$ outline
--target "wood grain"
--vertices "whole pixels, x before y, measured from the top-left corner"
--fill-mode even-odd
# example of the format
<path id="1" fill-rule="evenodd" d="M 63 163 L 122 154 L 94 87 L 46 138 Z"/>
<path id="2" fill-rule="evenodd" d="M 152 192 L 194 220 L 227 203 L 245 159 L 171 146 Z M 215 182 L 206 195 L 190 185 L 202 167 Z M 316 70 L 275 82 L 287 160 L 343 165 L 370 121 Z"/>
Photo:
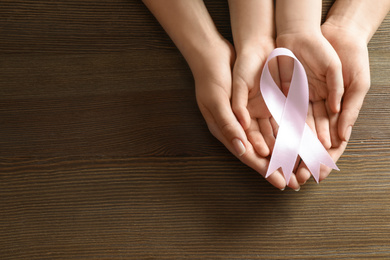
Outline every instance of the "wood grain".
<path id="1" fill-rule="evenodd" d="M 0 259 L 390 259 L 390 106 L 389 84 L 390 66 L 390 16 L 386 19 L 369 44 L 372 84 L 347 149 L 339 161 L 340 172 L 334 172 L 318 186 L 311 179 L 300 192 L 275 190 L 258 174 L 241 163 L 211 136 L 197 107 L 194 95 L 194 84 L 189 68 L 171 41 L 141 1 L 107 0 L 58 1 L 2 0 L 0 10 Z M 207 0 L 206 4 L 221 33 L 231 41 L 227 1 Z M 324 16 L 333 2 L 324 0 Z"/>

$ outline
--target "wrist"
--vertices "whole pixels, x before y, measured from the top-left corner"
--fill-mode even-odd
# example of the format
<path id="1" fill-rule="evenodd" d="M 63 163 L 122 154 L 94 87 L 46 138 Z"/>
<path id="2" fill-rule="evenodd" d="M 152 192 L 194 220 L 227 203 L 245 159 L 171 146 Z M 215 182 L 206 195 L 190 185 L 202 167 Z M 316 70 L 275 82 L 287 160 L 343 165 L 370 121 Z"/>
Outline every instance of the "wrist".
<path id="1" fill-rule="evenodd" d="M 386 0 L 368 1 L 370 0 L 338 0 L 333 5 L 328 15 L 326 22 L 331 25 L 339 28 L 344 31 L 350 31 L 360 38 L 363 37 L 367 44 L 383 20 L 386 16 L 390 9 L 390 1 Z"/>
<path id="2" fill-rule="evenodd" d="M 247 51 L 252 52 L 269 45 L 274 45 L 275 33 L 275 19 L 274 2 L 270 0 L 265 1 L 253 0 L 228 0 L 229 6 L 232 33 L 234 41 L 234 45 L 237 55 L 244 53 Z"/>
<path id="3" fill-rule="evenodd" d="M 254 39 L 248 39 L 244 40 L 239 43 L 235 43 L 235 49 L 237 56 L 238 57 L 254 55 L 261 56 L 265 55 L 268 56 L 268 55 L 275 47 L 276 46 L 274 36 L 269 36 L 271 37 L 265 37 Z"/>
<path id="4" fill-rule="evenodd" d="M 320 30 L 311 30 L 291 32 L 286 32 L 283 34 L 278 35 L 276 39 L 276 47 L 282 47 L 287 48 L 293 50 L 297 48 L 305 48 L 306 45 L 314 40 L 316 41 L 324 37 L 322 33 L 320 27 Z"/>
<path id="5" fill-rule="evenodd" d="M 316 0 L 277 0 L 276 3 L 276 29 L 277 35 L 288 34 L 300 34 L 306 32 L 320 32 L 321 20 L 321 15 L 322 1 Z"/>
<path id="6" fill-rule="evenodd" d="M 219 47 L 224 44 L 225 40 L 219 32 L 213 23 L 202 25 L 197 26 L 195 30 L 192 29 L 187 31 L 182 32 L 179 37 L 171 37 L 182 54 L 189 64 L 195 60 L 206 58 L 211 53 Z"/>
<path id="7" fill-rule="evenodd" d="M 297 20 L 286 22 L 277 26 L 277 36 L 279 36 L 289 34 L 296 34 L 317 33 L 321 32 L 321 27 L 320 23 L 314 22 L 311 20 L 299 19 L 301 20 Z"/>
<path id="8" fill-rule="evenodd" d="M 360 19 L 354 19 L 345 15 L 334 14 L 329 16 L 323 26 L 329 27 L 336 31 L 338 31 L 341 33 L 338 35 L 350 35 L 354 37 L 354 39 L 365 41 L 366 46 L 374 33 L 368 25 L 364 23 L 356 22 Z"/>
<path id="9" fill-rule="evenodd" d="M 225 39 L 222 36 L 217 39 L 211 42 L 204 42 L 193 48 L 187 50 L 183 55 L 187 62 L 192 72 L 195 79 L 203 78 L 207 78 L 212 75 L 218 70 L 222 68 L 228 68 L 228 71 L 230 71 L 235 59 L 235 54 L 233 46 Z"/>

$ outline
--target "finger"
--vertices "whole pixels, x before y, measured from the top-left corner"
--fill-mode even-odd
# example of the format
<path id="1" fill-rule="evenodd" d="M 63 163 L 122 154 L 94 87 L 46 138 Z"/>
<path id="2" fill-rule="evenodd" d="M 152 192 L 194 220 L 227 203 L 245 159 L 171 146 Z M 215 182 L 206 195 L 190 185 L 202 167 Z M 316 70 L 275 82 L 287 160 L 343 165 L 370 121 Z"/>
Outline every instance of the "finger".
<path id="1" fill-rule="evenodd" d="M 344 152 L 347 146 L 347 142 L 346 141 L 342 141 L 340 145 L 340 146 L 332 148 L 328 151 L 334 162 L 337 162 L 338 160 Z M 330 174 L 332 170 L 330 167 L 323 165 L 321 165 L 320 170 L 320 176 L 319 180 L 320 182 L 326 178 Z"/>
<path id="2" fill-rule="evenodd" d="M 309 171 L 303 161 L 302 160 L 298 167 L 295 174 L 298 182 L 300 185 L 304 185 L 310 177 L 311 175 L 310 171 Z M 306 121 L 307 124 L 313 132 L 313 133 L 317 135 L 317 131 L 316 130 L 314 117 L 313 112 L 313 105 L 311 101 L 309 104 L 308 113 Z"/>
<path id="3" fill-rule="evenodd" d="M 247 108 L 248 103 L 249 93 L 248 87 L 244 80 L 240 77 L 236 76 L 234 72 L 233 79 L 233 83 L 232 104 L 232 108 L 236 117 L 244 129 L 245 130 L 249 128 L 251 119 L 249 112 Z"/>
<path id="4" fill-rule="evenodd" d="M 279 71 L 279 66 L 278 59 L 280 56 L 276 57 L 278 58 L 271 59 L 268 63 L 268 68 L 271 75 L 276 85 L 280 88 L 281 88 L 280 76 Z"/>
<path id="5" fill-rule="evenodd" d="M 328 149 L 331 147 L 331 142 L 329 124 L 329 120 L 324 101 L 320 100 L 321 101 L 313 102 L 313 113 L 317 135 L 319 139 L 325 148 Z"/>
<path id="6" fill-rule="evenodd" d="M 302 185 L 310 178 L 311 174 L 304 162 L 302 161 L 298 169 L 296 174 L 298 182 Z M 329 154 L 333 160 L 335 162 L 339 161 L 338 160 L 341 156 L 346 148 L 347 144 L 347 142 L 343 141 L 338 147 L 334 147 L 328 150 Z M 326 177 L 328 177 L 332 170 L 333 169 L 325 165 L 321 164 L 320 169 L 320 171 L 319 182 L 323 181 Z"/>
<path id="7" fill-rule="evenodd" d="M 277 59 L 279 67 L 280 85 L 283 93 L 287 96 L 291 81 L 293 73 L 294 64 L 294 60 L 292 58 L 285 56 L 278 56 Z"/>
<path id="8" fill-rule="evenodd" d="M 301 161 L 300 165 L 299 165 L 297 170 L 296 172 L 296 176 L 297 180 L 300 185 L 304 185 L 307 181 L 310 178 L 311 174 L 306 165 L 304 162 L 305 161 Z"/>
<path id="9" fill-rule="evenodd" d="M 260 130 L 270 150 L 270 153 L 272 153 L 275 143 L 275 137 L 277 133 L 278 130 L 278 126 L 275 120 L 272 117 L 268 119 L 259 119 L 259 124 Z M 287 186 L 291 188 L 296 191 L 300 191 L 300 186 L 295 176 L 295 174 L 292 174 L 290 178 L 289 182 Z M 272 177 L 273 174 L 268 177 L 268 178 Z M 283 178 L 284 180 L 284 175 Z"/>
<path id="10" fill-rule="evenodd" d="M 311 174 L 303 160 L 297 169 L 296 176 L 298 183 L 301 185 L 305 184 L 308 179 L 310 178 Z M 328 150 L 329 155 L 330 155 L 334 162 L 338 162 L 337 161 L 343 153 L 347 145 L 347 142 L 342 141 L 339 146 L 335 146 Z M 331 172 L 332 168 L 329 167 L 321 164 L 320 169 L 320 173 L 319 180 L 320 182 L 326 178 Z"/>
<path id="11" fill-rule="evenodd" d="M 276 138 L 278 131 L 279 126 L 278 125 L 276 121 L 272 116 L 269 121 L 270 121 L 273 131 L 273 134 L 275 137 Z"/>
<path id="12" fill-rule="evenodd" d="M 341 62 L 338 59 L 337 61 L 333 61 L 333 63 L 329 66 L 326 77 L 328 92 L 328 98 L 327 98 L 329 106 L 332 112 L 337 113 L 340 111 L 341 102 L 343 95 L 344 91 L 344 87 Z"/>
<path id="13" fill-rule="evenodd" d="M 224 95 L 220 94 L 218 98 L 214 98 L 218 95 L 211 95 L 211 97 L 215 97 L 207 100 L 207 104 L 201 103 L 203 102 L 198 102 L 201 111 L 212 134 L 226 146 L 235 156 L 239 157 L 245 154 L 246 150 L 246 147 L 248 143 L 246 135 L 242 127 L 236 118 L 231 109 L 229 99 L 227 96 L 224 99 Z"/>
<path id="14" fill-rule="evenodd" d="M 256 171 L 261 175 L 265 177 L 269 162 L 267 158 L 262 157 L 253 151 L 255 150 L 249 141 L 246 146 L 246 153 L 238 158 L 245 164 L 250 167 Z M 224 143 L 227 148 L 234 154 L 233 146 L 229 144 L 224 136 L 220 130 L 217 124 L 214 120 L 210 120 L 208 124 L 210 130 L 217 139 Z M 286 182 L 282 174 L 278 170 L 265 179 L 269 182 L 269 183 L 280 190 L 284 190 L 286 186 Z"/>
<path id="15" fill-rule="evenodd" d="M 340 114 L 341 113 L 335 113 L 331 111 L 327 102 L 325 102 L 325 104 L 328 116 L 329 122 L 330 137 L 331 141 L 331 145 L 332 147 L 336 147 L 340 146 L 341 142 L 341 140 L 338 134 L 338 122 Z"/>
<path id="16" fill-rule="evenodd" d="M 295 163 L 293 170 L 294 174 L 295 173 L 301 161 L 301 160 L 300 156 L 298 156 Z"/>
<path id="17" fill-rule="evenodd" d="M 315 134 L 317 135 L 317 131 L 316 130 L 314 117 L 313 112 L 313 105 L 311 101 L 309 104 L 307 117 L 306 119 L 306 123 Z"/>
<path id="18" fill-rule="evenodd" d="M 254 151 L 254 150 L 251 144 L 249 142 L 247 153 L 240 158 L 241 161 L 250 167 L 255 170 L 261 175 L 265 177 L 268 167 L 269 163 L 269 159 L 262 157 Z M 266 179 L 270 184 L 277 188 L 281 190 L 284 190 L 286 186 L 286 182 L 281 172 L 280 171 L 276 171 L 266 178 Z"/>
<path id="19" fill-rule="evenodd" d="M 251 124 L 248 130 L 246 131 L 249 142 L 251 143 L 257 153 L 262 157 L 266 157 L 270 154 L 270 150 L 260 130 L 258 120 L 254 119 L 252 119 Z"/>
<path id="20" fill-rule="evenodd" d="M 260 131 L 268 147 L 270 152 L 272 151 L 275 143 L 275 138 L 273 128 L 272 126 L 269 118 L 265 118 L 267 119 L 258 119 L 258 123 Z"/>
<path id="21" fill-rule="evenodd" d="M 212 134 L 227 147 L 227 149 L 235 155 L 244 163 L 259 173 L 264 177 L 270 160 L 260 156 L 254 152 L 254 149 L 250 142 L 248 142 L 244 131 L 232 112 L 229 108 L 229 104 L 228 97 L 222 101 L 218 100 L 214 100 L 214 109 L 212 110 L 200 103 L 199 106 L 203 115 Z M 283 190 L 286 186 L 285 180 L 282 174 L 278 170 L 266 179 L 269 183 L 279 189 Z M 234 144 L 234 140 L 242 141 L 242 143 L 245 147 L 245 151 L 243 154 L 240 145 L 238 150 L 237 148 L 237 144 Z"/>
<path id="22" fill-rule="evenodd" d="M 340 137 L 343 141 L 348 141 L 350 137 L 353 126 L 357 119 L 365 97 L 368 91 L 370 86 L 369 79 L 367 80 L 361 79 L 359 78 L 348 88 L 344 96 L 341 114 L 340 115 L 338 125 L 338 133 Z"/>
<path id="23" fill-rule="evenodd" d="M 281 172 L 277 171 L 276 171 L 270 175 L 266 178 L 265 179 L 272 185 L 277 188 L 281 190 L 284 190 L 286 186 L 286 182 L 284 177 Z M 265 177 L 266 170 L 265 172 L 264 170 L 264 174 L 260 174 L 264 177 Z M 265 160 L 264 157 L 263 159 Z"/>
<path id="24" fill-rule="evenodd" d="M 214 119 L 215 118 L 211 118 L 207 123 L 210 130 L 216 138 L 222 142 L 229 150 L 239 158 L 242 162 L 256 171 L 264 177 L 265 177 L 269 162 L 269 160 L 265 158 L 260 156 L 254 152 L 254 149 L 250 142 L 246 142 L 246 152 L 241 156 L 237 156 L 234 147 L 228 140 L 222 132 L 220 128 Z M 280 190 L 284 190 L 286 186 L 285 180 L 282 174 L 278 171 L 276 171 L 267 178 L 266 179 L 269 183 Z"/>
<path id="25" fill-rule="evenodd" d="M 293 172 L 293 174 L 291 174 L 289 182 L 287 186 L 296 191 L 299 191 L 301 187 L 300 186 L 300 185 L 297 180 L 296 176 Z"/>
<path id="26" fill-rule="evenodd" d="M 253 97 L 249 100 L 247 108 L 252 118 L 267 118 L 271 117 L 271 113 L 270 113 L 260 92 L 258 92 L 256 96 Z"/>

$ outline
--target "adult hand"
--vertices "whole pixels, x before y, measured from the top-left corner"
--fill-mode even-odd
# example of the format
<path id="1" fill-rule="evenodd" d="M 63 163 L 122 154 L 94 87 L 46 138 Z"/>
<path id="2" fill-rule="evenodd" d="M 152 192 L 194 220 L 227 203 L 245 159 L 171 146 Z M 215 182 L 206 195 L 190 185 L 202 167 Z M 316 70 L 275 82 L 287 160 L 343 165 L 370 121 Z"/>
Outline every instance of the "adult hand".
<path id="1" fill-rule="evenodd" d="M 366 42 L 356 31 L 334 25 L 329 22 L 325 22 L 322 26 L 322 32 L 325 37 L 333 47 L 337 53 L 342 63 L 342 69 L 344 81 L 344 94 L 339 122 L 338 131 L 339 135 L 344 141 L 348 141 L 351 135 L 352 127 L 357 119 L 365 97 L 370 87 L 370 72 L 368 51 Z"/>
<path id="2" fill-rule="evenodd" d="M 390 2 L 387 0 L 375 1 L 375 2 L 367 0 L 359 1 L 336 0 L 328 14 L 326 22 L 321 27 L 322 33 L 336 51 L 342 63 L 342 70 L 344 81 L 344 87 L 345 91 L 341 107 L 341 113 L 338 122 L 338 131 L 339 135 L 343 141 L 338 145 L 333 145 L 329 152 L 335 161 L 339 158 L 344 151 L 351 134 L 352 127 L 356 120 L 363 103 L 364 98 L 370 86 L 370 75 L 367 45 L 373 35 L 390 9 Z M 324 179 L 329 174 L 330 170 L 322 166 L 321 171 L 320 179 Z M 302 171 L 307 173 L 306 169 L 302 168 Z M 300 172 L 299 176 L 305 175 Z"/>
<path id="3" fill-rule="evenodd" d="M 234 114 L 231 107 L 232 89 L 232 68 L 235 57 L 235 53 L 231 44 L 224 40 L 223 44 L 219 44 L 215 49 L 206 51 L 202 57 L 198 55 L 194 58 L 198 59 L 197 66 L 191 66 L 195 80 L 197 102 L 202 113 L 212 134 L 226 146 L 232 153 L 244 163 L 264 176 L 269 163 L 269 160 L 257 152 L 252 144 L 248 139 L 246 133 Z M 276 172 L 267 179 L 272 185 L 280 189 L 284 189 L 286 185 L 285 179 L 280 172 Z M 246 130 L 249 135 L 251 130 Z"/>

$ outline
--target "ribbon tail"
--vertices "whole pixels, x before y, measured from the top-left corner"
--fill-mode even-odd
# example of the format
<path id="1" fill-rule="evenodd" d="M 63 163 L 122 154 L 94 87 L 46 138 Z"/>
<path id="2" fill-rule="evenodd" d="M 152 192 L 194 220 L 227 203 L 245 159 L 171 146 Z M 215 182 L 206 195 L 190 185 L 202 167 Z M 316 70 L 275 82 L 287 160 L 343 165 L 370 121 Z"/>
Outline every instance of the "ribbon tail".
<path id="1" fill-rule="evenodd" d="M 288 140 L 291 137 L 285 132 L 289 131 L 289 127 L 282 123 L 279 127 L 279 132 L 275 143 L 274 148 L 267 171 L 266 178 L 280 168 L 281 168 L 285 179 L 287 184 L 289 184 L 290 178 L 292 174 L 294 167 L 298 154 L 299 147 L 299 143 L 297 141 L 296 145 L 293 143 L 289 143 Z"/>
<path id="2" fill-rule="evenodd" d="M 287 184 L 289 184 L 290 179 L 292 174 L 293 167 L 294 165 L 291 166 L 285 163 L 281 164 L 276 162 L 276 160 L 271 160 L 276 157 L 275 156 L 271 157 L 270 163 L 265 177 L 266 178 L 267 178 L 276 171 L 280 169 L 282 170 L 283 174 Z"/>
<path id="3" fill-rule="evenodd" d="M 311 131 L 310 127 L 306 124 L 305 127 L 302 142 L 300 147 L 299 154 L 312 174 L 313 178 L 319 183 L 320 172 L 320 168 L 321 164 L 325 165 L 335 170 L 339 170 L 335 163 L 321 143 L 317 138 L 315 134 Z"/>
<path id="4" fill-rule="evenodd" d="M 273 160 L 274 162 L 273 157 L 271 157 L 270 163 L 269 163 L 266 175 L 265 174 L 265 178 L 267 178 L 281 167 L 279 164 L 279 166 L 273 162 Z"/>

